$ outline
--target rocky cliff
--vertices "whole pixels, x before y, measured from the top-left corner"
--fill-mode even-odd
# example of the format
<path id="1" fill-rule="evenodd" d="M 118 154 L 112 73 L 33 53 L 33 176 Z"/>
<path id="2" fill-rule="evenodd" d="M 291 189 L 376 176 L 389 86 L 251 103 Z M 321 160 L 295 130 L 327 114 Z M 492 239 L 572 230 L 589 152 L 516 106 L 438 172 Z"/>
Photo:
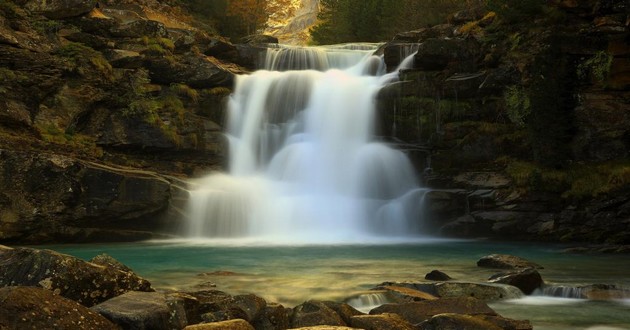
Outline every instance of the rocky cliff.
<path id="1" fill-rule="evenodd" d="M 475 8 L 452 15 L 451 23 L 399 34 L 385 46 L 383 52 L 389 68 L 396 68 L 407 48 L 417 47 L 413 68 L 399 72 L 401 81 L 386 87 L 380 93 L 382 134 L 408 148 L 417 161 L 419 171 L 424 172 L 425 183 L 435 190 L 428 194 L 429 208 L 427 216 L 436 232 L 454 236 L 487 237 L 506 239 L 603 242 L 628 244 L 630 240 L 630 70 L 629 4 L 625 2 L 603 1 L 554 1 L 545 6 L 526 7 L 530 2 L 503 1 L 504 5 L 493 8 Z"/>
<path id="2" fill-rule="evenodd" d="M 400 81 L 384 88 L 379 96 L 381 135 L 410 153 L 429 188 L 427 217 L 431 231 L 454 236 L 622 243 L 630 243 L 630 111 L 628 4 L 624 2 L 585 0 L 560 1 L 523 15 L 509 7 L 471 9 L 452 16 L 450 23 L 402 33 L 382 48 L 388 67 L 393 71 L 407 49 L 418 49 L 413 68 L 399 72 Z M 233 44 L 205 31 L 173 1 L 143 0 L 0 0 L 0 242 L 24 243 L 142 240 L 178 227 L 178 205 L 185 201 L 182 179 L 223 167 L 226 148 L 222 127 L 224 103 L 231 92 L 234 75 L 254 68 L 264 46 Z M 314 2 L 302 1 L 289 17 Z"/>

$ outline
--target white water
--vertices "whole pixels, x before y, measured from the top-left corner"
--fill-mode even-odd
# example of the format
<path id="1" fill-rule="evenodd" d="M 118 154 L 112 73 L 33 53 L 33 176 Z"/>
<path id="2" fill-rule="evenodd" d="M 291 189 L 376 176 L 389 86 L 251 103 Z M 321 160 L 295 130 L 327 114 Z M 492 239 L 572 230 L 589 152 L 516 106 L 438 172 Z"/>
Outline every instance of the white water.
<path id="1" fill-rule="evenodd" d="M 385 72 L 381 59 L 370 55 L 376 47 L 366 50 L 366 44 L 359 47 L 305 48 L 270 49 L 266 65 L 271 69 L 301 69 L 301 71 L 261 71 L 237 77 L 235 90 L 229 102 L 228 136 L 230 143 L 229 172 L 210 175 L 197 181 L 198 188 L 191 192 L 189 238 L 245 238 L 253 241 L 326 244 L 401 241 L 417 238 L 421 228 L 421 211 L 425 190 L 419 187 L 411 164 L 403 153 L 375 140 L 373 136 L 375 95 L 382 83 L 378 76 Z M 282 56 L 300 58 L 288 66 Z M 310 64 L 326 72 L 307 69 Z"/>

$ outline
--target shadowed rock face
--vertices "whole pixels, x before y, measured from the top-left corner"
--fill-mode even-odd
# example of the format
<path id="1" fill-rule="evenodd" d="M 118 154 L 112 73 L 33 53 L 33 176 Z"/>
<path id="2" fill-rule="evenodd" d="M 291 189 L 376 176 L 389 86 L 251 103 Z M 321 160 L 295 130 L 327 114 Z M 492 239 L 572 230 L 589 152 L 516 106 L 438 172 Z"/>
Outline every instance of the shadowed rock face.
<path id="1" fill-rule="evenodd" d="M 99 330 L 111 330 L 120 328 L 105 318 L 74 301 L 62 297 L 44 289 L 31 287 L 6 287 L 0 289 L 0 329 L 76 329 Z"/>
<path id="2" fill-rule="evenodd" d="M 103 266 L 83 261 L 77 258 L 48 250 L 39 250 L 28 248 L 0 249 L 0 286 L 32 286 L 46 289 L 66 298 L 70 299 L 89 307 L 129 291 L 153 291 L 149 282 L 132 272 L 126 272 L 110 267 Z"/>

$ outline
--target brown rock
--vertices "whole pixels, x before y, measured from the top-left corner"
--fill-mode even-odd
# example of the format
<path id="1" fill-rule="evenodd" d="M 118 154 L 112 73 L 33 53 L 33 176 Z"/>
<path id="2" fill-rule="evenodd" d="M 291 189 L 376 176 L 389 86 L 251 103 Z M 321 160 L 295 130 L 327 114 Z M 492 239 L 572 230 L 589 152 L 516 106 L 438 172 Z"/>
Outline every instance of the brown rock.
<path id="1" fill-rule="evenodd" d="M 234 320 L 220 321 L 222 322 L 207 323 L 192 325 L 185 327 L 184 330 L 254 330 L 254 327 L 244 320 L 240 319 L 232 319 Z"/>
<path id="2" fill-rule="evenodd" d="M 467 315 L 447 313 L 437 315 L 426 321 L 421 323 L 418 327 L 421 330 L 458 330 L 462 329 L 473 330 L 499 330 L 503 329 L 520 330 L 529 330 L 533 329 L 532 325 L 527 321 L 515 320 L 504 318 L 500 316 L 486 315 Z"/>
<path id="3" fill-rule="evenodd" d="M 370 311 L 371 315 L 390 313 L 398 314 L 404 319 L 412 324 L 416 324 L 424 321 L 436 315 L 445 313 L 468 314 L 477 315 L 475 314 L 497 315 L 495 311 L 490 308 L 486 303 L 478 299 L 470 297 L 464 298 L 444 298 L 436 300 L 404 303 L 400 304 L 385 304 Z"/>
<path id="4" fill-rule="evenodd" d="M 0 250 L 0 286 L 32 286 L 47 289 L 66 298 L 71 299 L 89 307 L 132 290 L 139 291 L 153 291 L 149 282 L 132 272 L 128 272 L 87 262 L 74 257 L 47 250 L 39 250 L 28 248 L 17 248 Z"/>
<path id="5" fill-rule="evenodd" d="M 510 255 L 496 254 L 486 256 L 482 257 L 477 263 L 477 266 L 487 268 L 510 269 L 529 268 L 540 269 L 544 268 L 542 266 L 520 257 Z"/>
<path id="6" fill-rule="evenodd" d="M 303 327 L 321 325 L 346 326 L 346 324 L 341 317 L 341 316 L 323 302 L 311 300 L 295 307 L 291 316 L 291 326 L 296 328 Z"/>
<path id="7" fill-rule="evenodd" d="M 496 274 L 489 278 L 489 282 L 494 283 L 501 283 L 510 285 L 514 286 L 518 288 L 526 294 L 530 294 L 536 289 L 541 287 L 544 283 L 542 278 L 538 271 L 534 269 L 530 268 L 508 272 Z"/>
<path id="8" fill-rule="evenodd" d="M 0 289 L 0 329 L 79 329 L 100 330 L 118 329 L 120 328 L 105 318 L 74 301 L 62 297 L 44 289 L 32 287 L 6 287 Z"/>
<path id="9" fill-rule="evenodd" d="M 370 330 L 386 329 L 391 330 L 412 330 L 416 329 L 413 325 L 403 319 L 397 314 L 384 313 L 377 315 L 361 315 L 353 317 L 350 325 L 355 328 Z"/>
<path id="10" fill-rule="evenodd" d="M 447 281 L 452 279 L 450 276 L 445 273 L 438 270 L 434 270 L 425 275 L 425 279 L 435 281 Z"/>

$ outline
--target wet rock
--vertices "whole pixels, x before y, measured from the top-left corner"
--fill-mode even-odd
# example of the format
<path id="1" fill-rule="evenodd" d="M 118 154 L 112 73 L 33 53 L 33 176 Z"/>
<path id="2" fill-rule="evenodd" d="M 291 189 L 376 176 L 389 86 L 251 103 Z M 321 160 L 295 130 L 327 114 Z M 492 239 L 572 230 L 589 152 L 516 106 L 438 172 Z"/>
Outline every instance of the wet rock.
<path id="1" fill-rule="evenodd" d="M 264 310 L 262 315 L 256 320 L 252 323 L 256 329 L 265 330 L 286 329 L 290 327 L 290 316 L 291 310 L 279 304 L 268 303 Z"/>
<path id="2" fill-rule="evenodd" d="M 532 325 L 527 321 L 516 320 L 504 318 L 500 316 L 486 315 L 467 315 L 446 313 L 437 315 L 418 325 L 418 329 L 423 330 L 457 330 L 461 329 L 474 330 L 500 330 L 504 329 L 519 330 L 529 330 L 533 329 Z"/>
<path id="3" fill-rule="evenodd" d="M 0 240 L 6 242 L 19 241 L 23 243 L 70 242 L 82 242 L 113 241 L 122 240 L 131 241 L 151 238 L 152 234 L 144 230 L 155 228 L 159 219 L 158 214 L 166 210 L 170 197 L 170 183 L 157 177 L 85 163 L 66 156 L 2 150 L 0 154 L 0 177 L 4 178 L 0 183 L 0 201 L 3 211 L 0 217 Z"/>
<path id="4" fill-rule="evenodd" d="M 341 316 L 323 302 L 311 300 L 295 307 L 291 316 L 291 327 L 297 328 L 320 325 L 341 326 L 346 326 L 346 324 L 341 317 Z"/>
<path id="5" fill-rule="evenodd" d="M 450 276 L 445 273 L 438 270 L 433 270 L 425 275 L 425 279 L 435 281 L 447 281 L 452 279 Z"/>
<path id="6" fill-rule="evenodd" d="M 202 52 L 208 56 L 212 56 L 219 59 L 224 60 L 235 62 L 237 61 L 238 53 L 237 47 L 223 39 L 215 37 L 210 39 Z"/>
<path id="7" fill-rule="evenodd" d="M 26 3 L 25 7 L 30 10 L 37 12 L 39 12 L 45 16 L 52 19 L 60 19 L 78 16 L 90 12 L 95 7 L 97 0 L 31 0 Z"/>
<path id="8" fill-rule="evenodd" d="M 331 301 L 324 301 L 323 303 L 337 313 L 343 320 L 346 324 L 350 324 L 353 317 L 360 315 L 364 315 L 364 314 L 348 304 L 344 303 L 340 303 Z"/>
<path id="9" fill-rule="evenodd" d="M 141 291 L 153 291 L 149 282 L 132 272 L 124 271 L 83 261 L 77 258 L 48 250 L 39 250 L 28 248 L 0 249 L 0 286 L 31 286 L 44 288 L 64 297 L 78 302 L 89 307 L 132 290 Z"/>
<path id="10" fill-rule="evenodd" d="M 110 267 L 117 270 L 125 272 L 132 272 L 132 269 L 120 262 L 114 258 L 104 253 L 99 255 L 98 255 L 91 259 L 89 262 L 99 265 L 107 267 Z"/>
<path id="11" fill-rule="evenodd" d="M 544 283 L 542 278 L 538 271 L 532 268 L 528 268 L 509 272 L 498 273 L 490 277 L 489 282 L 494 283 L 499 283 L 511 285 L 516 287 L 520 289 L 523 293 L 527 294 L 531 294 L 535 290 L 541 287 Z"/>
<path id="12" fill-rule="evenodd" d="M 475 64 L 479 51 L 479 45 L 472 39 L 440 39 L 435 38 L 425 40 L 419 47 L 417 53 L 414 58 L 414 67 L 429 71 L 438 71 L 443 70 L 449 67 L 455 72 L 475 72 Z"/>
<path id="13" fill-rule="evenodd" d="M 204 322 L 216 322 L 234 319 L 243 319 L 253 324 L 257 324 L 264 328 L 263 326 L 271 326 L 288 324 L 288 316 L 289 310 L 280 305 L 267 306 L 266 300 L 252 294 L 232 296 L 226 293 L 215 290 L 205 290 L 187 293 L 199 301 L 199 311 L 203 313 L 200 317 Z"/>
<path id="14" fill-rule="evenodd" d="M 407 287 L 394 285 L 388 285 L 384 286 L 380 286 L 375 289 L 384 291 L 403 301 L 414 301 L 431 300 L 435 300 L 439 298 L 432 294 L 422 291 Z"/>
<path id="15" fill-rule="evenodd" d="M 493 301 L 505 299 L 516 299 L 522 297 L 523 293 L 516 287 L 504 284 L 482 283 L 461 282 L 449 281 L 450 282 L 428 283 L 401 283 L 389 284 L 416 290 L 436 297 L 447 298 L 456 298 L 473 297 L 485 301 Z"/>
<path id="16" fill-rule="evenodd" d="M 245 320 L 249 322 L 254 322 L 260 318 L 264 312 L 266 307 L 266 301 L 262 298 L 252 294 L 248 294 L 246 295 L 240 295 L 234 296 L 235 306 L 241 309 L 246 315 Z"/>
<path id="17" fill-rule="evenodd" d="M 194 325 L 190 325 L 184 328 L 184 330 L 254 330 L 254 327 L 246 321 L 241 319 L 235 319 L 231 320 L 218 322 L 198 324 Z"/>
<path id="18" fill-rule="evenodd" d="M 491 315 L 497 315 L 495 311 L 490 308 L 486 303 L 478 299 L 470 297 L 464 298 L 444 298 L 436 300 L 404 303 L 400 304 L 385 304 L 370 311 L 370 315 L 376 315 L 386 313 L 392 313 L 397 314 L 411 324 L 417 324 L 426 320 L 436 315 L 445 313 L 468 314 L 474 315 L 478 314 Z"/>
<path id="19" fill-rule="evenodd" d="M 90 308 L 99 313 L 108 319 L 125 329 L 180 329 L 186 326 L 187 323 L 185 315 L 178 314 L 176 310 L 172 310 L 167 303 L 167 299 L 164 294 L 155 292 L 140 292 L 132 291 L 106 301 Z"/>
<path id="20" fill-rule="evenodd" d="M 278 42 L 278 38 L 268 35 L 258 34 L 260 35 L 253 35 L 245 37 L 241 39 L 241 43 L 246 44 L 277 44 Z"/>
<path id="21" fill-rule="evenodd" d="M 223 86 L 231 86 L 233 82 L 233 74 L 227 70 L 219 63 L 215 59 L 201 55 L 186 54 L 173 61 L 164 57 L 155 57 L 147 59 L 147 66 L 150 72 L 152 81 L 162 84 L 169 85 L 172 83 L 184 83 L 195 88 L 209 88 Z"/>
<path id="22" fill-rule="evenodd" d="M 364 315 L 354 316 L 351 320 L 350 325 L 355 328 L 366 329 L 378 329 L 401 330 L 412 330 L 416 329 L 414 326 L 396 314 L 386 313 L 375 315 Z"/>
<path id="23" fill-rule="evenodd" d="M 100 315 L 81 305 L 75 301 L 64 298 L 48 290 L 32 287 L 5 287 L 0 289 L 0 329 L 79 329 L 100 330 L 119 329 L 119 327 Z"/>
<path id="24" fill-rule="evenodd" d="M 544 268 L 540 265 L 520 257 L 511 255 L 497 254 L 494 254 L 482 257 L 477 263 L 478 267 L 490 268 L 505 269 L 511 269 L 528 268 L 540 269 Z"/>

